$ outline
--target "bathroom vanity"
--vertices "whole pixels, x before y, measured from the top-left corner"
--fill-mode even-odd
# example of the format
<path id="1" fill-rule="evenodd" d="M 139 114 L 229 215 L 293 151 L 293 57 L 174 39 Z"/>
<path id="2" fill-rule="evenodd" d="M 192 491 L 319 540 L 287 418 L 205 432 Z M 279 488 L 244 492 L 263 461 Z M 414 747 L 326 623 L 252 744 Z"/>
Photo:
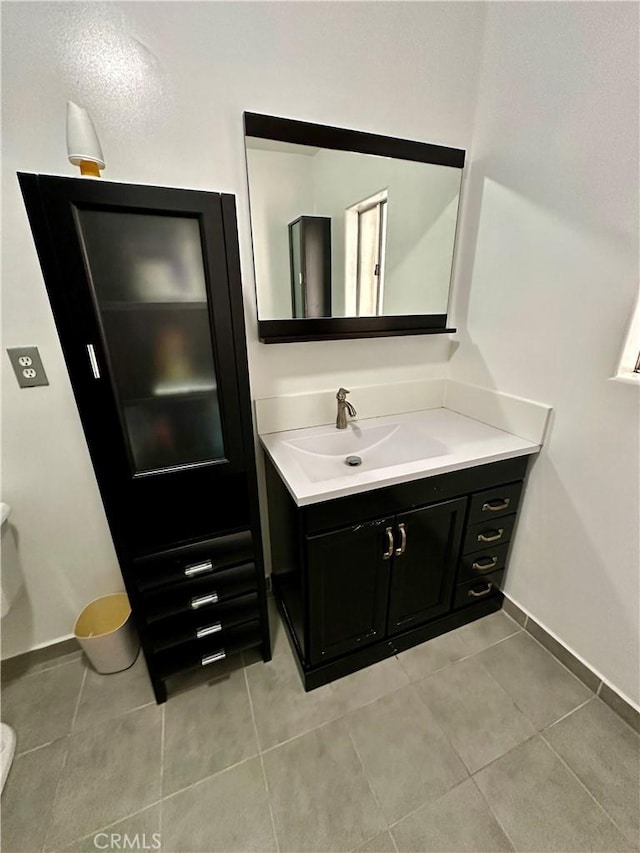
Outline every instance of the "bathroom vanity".
<path id="1" fill-rule="evenodd" d="M 352 423 L 344 436 L 330 426 L 262 435 L 265 446 L 273 586 L 306 689 L 310 690 L 501 608 L 501 589 L 528 465 L 540 446 L 443 408 Z M 344 450 L 360 452 L 362 467 L 347 468 Z"/>

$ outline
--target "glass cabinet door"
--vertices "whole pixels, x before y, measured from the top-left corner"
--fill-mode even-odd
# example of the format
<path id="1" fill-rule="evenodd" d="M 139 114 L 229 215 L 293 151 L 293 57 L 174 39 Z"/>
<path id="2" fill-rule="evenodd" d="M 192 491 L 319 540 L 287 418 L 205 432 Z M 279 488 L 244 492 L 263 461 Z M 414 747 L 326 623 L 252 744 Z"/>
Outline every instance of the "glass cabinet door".
<path id="1" fill-rule="evenodd" d="M 215 355 L 214 327 L 210 322 L 201 234 L 197 217 L 75 208 L 74 214 L 101 329 L 113 387 L 133 473 L 141 474 L 163 469 L 201 464 L 226 458 Z"/>

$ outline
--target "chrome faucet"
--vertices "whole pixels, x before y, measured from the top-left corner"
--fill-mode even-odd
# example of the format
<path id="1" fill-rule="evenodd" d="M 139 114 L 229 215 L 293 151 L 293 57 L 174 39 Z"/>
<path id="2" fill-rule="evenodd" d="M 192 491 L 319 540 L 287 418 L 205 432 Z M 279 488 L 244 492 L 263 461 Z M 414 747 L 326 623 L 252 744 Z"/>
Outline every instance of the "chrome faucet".
<path id="1" fill-rule="evenodd" d="M 351 392 L 341 387 L 336 394 L 337 404 L 337 410 L 336 429 L 346 429 L 348 423 L 347 418 L 347 414 L 352 418 L 356 417 L 357 413 L 356 410 L 351 403 L 346 400 L 346 395 Z"/>

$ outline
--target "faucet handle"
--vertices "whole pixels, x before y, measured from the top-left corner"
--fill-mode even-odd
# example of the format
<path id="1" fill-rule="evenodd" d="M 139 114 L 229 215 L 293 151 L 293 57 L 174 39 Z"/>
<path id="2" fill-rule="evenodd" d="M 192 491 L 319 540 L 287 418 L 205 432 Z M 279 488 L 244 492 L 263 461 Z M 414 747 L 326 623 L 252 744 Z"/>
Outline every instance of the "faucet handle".
<path id="1" fill-rule="evenodd" d="M 346 395 L 350 393 L 350 391 L 342 387 L 340 387 L 336 395 L 336 399 L 339 401 L 344 402 L 346 399 Z"/>

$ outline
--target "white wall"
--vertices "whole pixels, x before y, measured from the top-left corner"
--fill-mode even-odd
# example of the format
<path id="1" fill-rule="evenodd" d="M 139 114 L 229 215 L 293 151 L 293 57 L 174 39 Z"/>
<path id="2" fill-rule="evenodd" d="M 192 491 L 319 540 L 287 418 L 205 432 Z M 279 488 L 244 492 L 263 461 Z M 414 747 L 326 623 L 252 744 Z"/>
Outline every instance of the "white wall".
<path id="1" fill-rule="evenodd" d="M 306 155 L 256 149 L 247 151 L 247 165 L 248 177 L 251 188 L 251 222 L 255 276 L 259 314 L 261 320 L 288 318 L 293 317 L 289 248 L 288 225 L 301 215 L 312 214 L 314 205 L 313 178 L 311 167 L 312 157 Z"/>
<path id="2" fill-rule="evenodd" d="M 69 634 L 77 611 L 92 597 L 119 588 L 120 578 L 15 177 L 16 170 L 72 174 L 65 148 L 65 102 L 69 98 L 90 108 L 108 161 L 104 179 L 204 188 L 236 193 L 253 396 L 260 397 L 298 391 L 409 380 L 442 374 L 449 354 L 449 339 L 424 337 L 264 346 L 256 338 L 254 289 L 241 112 L 256 111 L 466 148 L 471 136 L 484 14 L 482 3 L 419 3 L 20 3 L 2 2 L 3 170 L 3 346 L 38 344 L 51 383 L 48 388 L 19 391 L 3 354 L 3 500 L 11 503 L 29 595 L 3 625 L 3 658 Z"/>
<path id="3" fill-rule="evenodd" d="M 334 150 L 321 150 L 313 159 L 316 206 L 316 214 L 332 217 L 332 248 L 333 286 L 334 316 L 341 316 L 345 310 L 345 209 L 382 190 L 388 190 L 387 225 L 384 290 L 384 314 L 446 313 L 456 224 L 457 202 L 460 190 L 461 172 L 457 169 L 415 162 L 373 157 Z"/>
<path id="4" fill-rule="evenodd" d="M 638 537 L 640 468 L 638 438 L 640 389 L 611 381 L 638 290 L 638 5 L 622 3 L 511 3 L 488 5 L 485 49 L 473 143 L 473 164 L 468 187 L 453 323 L 465 330 L 451 365 L 450 376 L 552 404 L 554 411 L 550 438 L 531 474 L 509 571 L 507 593 L 633 701 L 639 702 L 639 580 Z"/>

